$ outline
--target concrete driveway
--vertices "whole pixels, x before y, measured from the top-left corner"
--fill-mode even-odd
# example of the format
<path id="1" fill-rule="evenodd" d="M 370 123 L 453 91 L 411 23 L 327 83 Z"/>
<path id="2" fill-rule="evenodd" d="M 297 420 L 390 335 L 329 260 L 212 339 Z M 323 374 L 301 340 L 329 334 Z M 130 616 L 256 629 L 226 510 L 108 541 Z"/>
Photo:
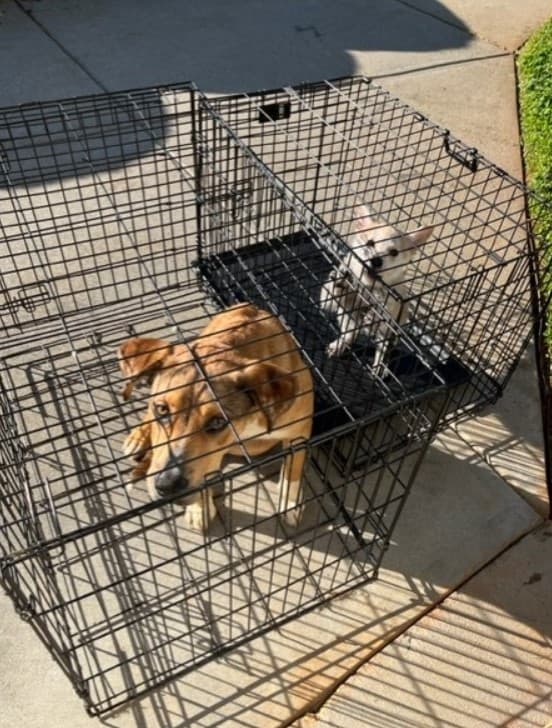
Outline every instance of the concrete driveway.
<path id="1" fill-rule="evenodd" d="M 552 542 L 542 524 L 546 509 L 541 426 L 532 352 L 524 357 L 505 397 L 488 413 L 442 436 L 432 446 L 395 535 L 378 582 L 358 590 L 307 617 L 301 618 L 174 682 L 102 721 L 110 727 L 248 726 L 262 728 L 291 723 L 298 715 L 318 708 L 350 674 L 366 663 L 361 672 L 331 698 L 318 717 L 304 718 L 301 725 L 350 726 L 544 725 L 546 685 L 552 683 L 549 663 L 552 632 L 550 570 Z M 0 0 L 0 104 L 5 105 L 192 79 L 209 92 L 233 92 L 356 73 L 368 75 L 516 176 L 521 174 L 513 51 L 552 10 L 549 0 L 502 1 L 456 0 L 353 0 L 268 3 L 261 0 L 139 1 Z M 80 728 L 101 722 L 87 717 L 71 686 L 27 625 L 16 616 L 8 599 L 0 599 L 0 723 L 7 726 Z M 462 642 L 470 653 L 500 651 L 500 711 L 476 711 L 473 723 L 459 721 L 458 714 L 474 716 L 461 701 L 493 700 L 493 691 L 475 694 L 464 687 L 473 683 L 474 665 L 452 657 Z M 428 660 L 438 660 L 443 649 L 451 656 L 446 676 L 434 671 L 427 691 Z M 427 617 L 410 627 L 436 605 L 440 628 L 428 633 Z M 513 693 L 507 689 L 521 672 L 533 687 Z M 514 544 L 508 553 L 472 581 L 470 577 Z M 524 707 L 534 704 L 537 694 L 540 704 L 534 722 Z M 484 669 L 487 675 L 499 667 L 489 659 Z M 475 623 L 487 637 L 477 637 Z"/>

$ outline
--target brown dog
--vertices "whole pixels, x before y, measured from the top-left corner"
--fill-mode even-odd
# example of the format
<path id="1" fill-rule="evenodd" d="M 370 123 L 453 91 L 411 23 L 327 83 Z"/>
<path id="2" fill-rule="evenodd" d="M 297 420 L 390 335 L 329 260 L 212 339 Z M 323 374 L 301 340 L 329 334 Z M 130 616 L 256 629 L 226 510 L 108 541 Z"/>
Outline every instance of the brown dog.
<path id="1" fill-rule="evenodd" d="M 313 386 L 311 373 L 302 358 L 293 339 L 276 317 L 249 304 L 239 304 L 215 316 L 197 339 L 188 343 L 173 345 L 161 339 L 132 338 L 120 345 L 118 355 L 120 368 L 127 381 L 122 395 L 127 400 L 136 382 L 143 377 L 150 377 L 151 387 L 148 409 L 142 424 L 131 431 L 124 444 L 124 453 L 135 460 L 133 480 L 146 477 L 150 496 L 154 498 L 180 494 L 201 485 L 208 474 L 219 471 L 225 454 L 255 456 L 267 452 L 280 442 L 285 447 L 296 440 L 307 439 L 311 433 L 313 409 Z M 305 457 L 305 450 L 300 448 L 284 458 L 280 476 L 280 509 L 287 509 L 286 520 L 296 526 L 301 516 L 301 480 Z M 186 498 L 186 522 L 193 528 L 205 530 L 216 512 L 211 491 L 203 488 Z"/>

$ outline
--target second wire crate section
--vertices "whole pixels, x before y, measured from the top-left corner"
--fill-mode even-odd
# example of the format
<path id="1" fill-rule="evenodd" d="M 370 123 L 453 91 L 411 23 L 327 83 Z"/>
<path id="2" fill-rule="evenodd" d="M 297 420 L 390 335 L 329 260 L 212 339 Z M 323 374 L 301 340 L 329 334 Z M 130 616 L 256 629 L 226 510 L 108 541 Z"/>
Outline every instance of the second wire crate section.
<path id="1" fill-rule="evenodd" d="M 377 372 L 378 393 L 401 391 L 401 396 L 418 395 L 438 381 L 446 386 L 451 397 L 440 421 L 440 428 L 471 414 L 499 398 L 533 331 L 536 252 L 526 213 L 526 190 L 519 182 L 368 79 L 355 77 L 219 98 L 203 98 L 200 109 L 200 144 L 200 270 L 212 290 L 224 301 L 254 297 L 266 299 L 292 321 L 298 336 L 315 358 L 324 359 L 324 371 L 335 373 L 358 406 L 365 407 L 357 367 L 370 369 L 379 337 L 395 342 L 385 368 Z M 327 357 L 327 345 L 339 332 L 338 320 L 320 313 L 320 290 L 332 269 L 349 275 L 348 289 L 370 309 L 389 315 L 387 324 L 391 329 L 399 319 L 403 324 L 399 338 L 368 324 L 348 352 Z M 358 227 L 369 210 L 373 233 L 389 228 L 408 234 L 426 225 L 432 232 L 404 267 L 396 269 L 400 285 L 389 285 L 384 274 L 379 277 L 378 290 L 357 276 L 360 269 L 371 273 L 364 251 L 371 235 L 358 236 Z M 291 234 L 282 208 L 287 208 L 296 222 Z"/>

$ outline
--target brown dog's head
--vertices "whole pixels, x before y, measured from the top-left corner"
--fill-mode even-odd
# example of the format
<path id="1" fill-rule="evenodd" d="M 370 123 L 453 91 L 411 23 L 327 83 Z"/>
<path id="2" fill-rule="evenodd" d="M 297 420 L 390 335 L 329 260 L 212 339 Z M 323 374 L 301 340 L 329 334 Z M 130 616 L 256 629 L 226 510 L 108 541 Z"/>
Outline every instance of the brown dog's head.
<path id="1" fill-rule="evenodd" d="M 268 436 L 276 419 L 291 406 L 296 386 L 293 374 L 272 363 L 239 358 L 230 350 L 218 350 L 213 347 L 189 345 L 172 345 L 160 339 L 133 338 L 123 343 L 119 350 L 119 361 L 122 372 L 127 380 L 123 393 L 125 400 L 129 397 L 136 382 L 144 376 L 151 380 L 151 387 L 147 414 L 143 426 L 149 428 L 149 465 L 146 475 L 151 496 L 169 496 L 200 485 L 208 474 L 220 470 L 224 455 L 238 448 L 240 443 Z"/>

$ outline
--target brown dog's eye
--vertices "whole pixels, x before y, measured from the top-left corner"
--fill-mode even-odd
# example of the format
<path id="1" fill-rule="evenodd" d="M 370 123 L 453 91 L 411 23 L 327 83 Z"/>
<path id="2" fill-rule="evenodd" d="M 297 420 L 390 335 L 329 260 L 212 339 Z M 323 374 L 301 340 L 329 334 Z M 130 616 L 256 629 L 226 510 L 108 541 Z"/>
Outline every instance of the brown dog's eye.
<path id="1" fill-rule="evenodd" d="M 162 402 L 154 403 L 154 411 L 156 418 L 161 419 L 166 418 L 170 413 L 169 407 L 166 403 Z"/>
<path id="2" fill-rule="evenodd" d="M 398 251 L 396 249 L 392 249 L 389 251 L 389 255 L 392 257 L 396 257 L 398 255 Z"/>
<path id="3" fill-rule="evenodd" d="M 210 419 L 205 425 L 204 430 L 209 433 L 216 432 L 223 430 L 228 424 L 228 420 L 221 416 L 217 416 Z"/>

